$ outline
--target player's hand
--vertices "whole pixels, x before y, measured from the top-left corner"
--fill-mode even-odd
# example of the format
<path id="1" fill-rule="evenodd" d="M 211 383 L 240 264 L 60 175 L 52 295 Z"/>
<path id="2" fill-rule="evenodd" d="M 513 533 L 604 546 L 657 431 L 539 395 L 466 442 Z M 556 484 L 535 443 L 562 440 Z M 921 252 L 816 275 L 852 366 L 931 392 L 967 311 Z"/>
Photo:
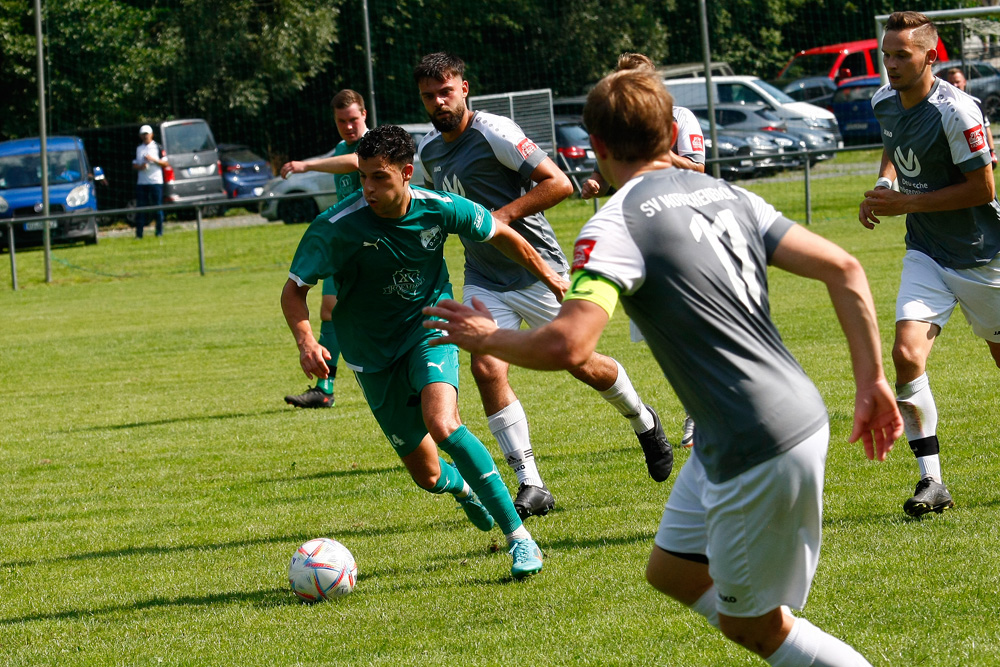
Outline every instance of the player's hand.
<path id="1" fill-rule="evenodd" d="M 895 442 L 903 433 L 903 422 L 896 403 L 895 397 L 886 380 L 882 377 L 872 385 L 858 388 L 856 392 L 854 422 L 849 442 L 853 443 L 861 439 L 864 445 L 866 457 L 870 460 L 884 461 Z"/>
<path id="2" fill-rule="evenodd" d="M 602 185 L 594 178 L 587 178 L 581 185 L 581 199 L 589 199 L 598 196 Z"/>
<path id="3" fill-rule="evenodd" d="M 439 318 L 423 321 L 423 327 L 430 329 L 437 329 L 444 332 L 445 336 L 432 340 L 430 345 L 454 344 L 475 354 L 485 354 L 481 349 L 486 338 L 499 328 L 488 309 L 479 299 L 473 297 L 471 308 L 453 300 L 444 300 L 432 307 L 425 307 L 422 312 L 428 317 Z"/>
<path id="4" fill-rule="evenodd" d="M 307 378 L 311 379 L 315 376 L 324 379 L 328 377 L 329 373 L 328 367 L 326 361 L 332 358 L 330 352 L 324 347 L 320 345 L 314 339 L 300 346 L 300 364 Z"/>
<path id="5" fill-rule="evenodd" d="M 556 275 L 549 287 L 550 289 L 556 297 L 559 303 L 562 303 L 565 295 L 568 291 L 571 283 L 567 278 L 561 275 Z"/>
<path id="6" fill-rule="evenodd" d="M 282 165 L 280 172 L 281 178 L 287 179 L 292 173 L 303 173 L 307 171 L 305 163 L 300 161 L 291 161 Z"/>
<path id="7" fill-rule="evenodd" d="M 872 222 L 879 223 L 879 216 L 895 216 L 908 213 L 907 204 L 910 196 L 888 188 L 881 187 L 866 192 L 864 200 L 859 211 L 859 219 L 863 225 L 870 229 L 874 228 Z"/>

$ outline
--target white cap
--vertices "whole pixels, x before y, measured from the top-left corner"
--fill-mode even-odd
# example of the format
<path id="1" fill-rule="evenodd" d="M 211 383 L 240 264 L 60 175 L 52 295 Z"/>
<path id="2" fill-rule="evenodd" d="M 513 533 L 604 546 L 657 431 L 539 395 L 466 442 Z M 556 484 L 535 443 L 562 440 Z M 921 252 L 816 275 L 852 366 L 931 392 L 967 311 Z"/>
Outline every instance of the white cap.
<path id="1" fill-rule="evenodd" d="M 138 130 L 140 135 L 145 134 L 151 134 L 154 132 L 153 131 L 150 125 L 146 124 L 141 126 L 142 127 Z"/>

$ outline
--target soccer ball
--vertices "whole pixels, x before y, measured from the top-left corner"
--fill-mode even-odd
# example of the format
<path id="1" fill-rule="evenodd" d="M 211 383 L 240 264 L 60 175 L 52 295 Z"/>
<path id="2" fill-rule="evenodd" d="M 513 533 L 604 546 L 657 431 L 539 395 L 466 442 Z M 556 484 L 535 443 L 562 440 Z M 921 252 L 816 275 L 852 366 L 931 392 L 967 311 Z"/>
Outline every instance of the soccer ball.
<path id="1" fill-rule="evenodd" d="M 288 572 L 289 583 L 292 590 L 300 599 L 312 602 L 343 596 L 353 592 L 356 583 L 358 570 L 354 557 L 346 547 L 338 541 L 327 538 L 316 538 L 301 545 L 292 557 Z"/>

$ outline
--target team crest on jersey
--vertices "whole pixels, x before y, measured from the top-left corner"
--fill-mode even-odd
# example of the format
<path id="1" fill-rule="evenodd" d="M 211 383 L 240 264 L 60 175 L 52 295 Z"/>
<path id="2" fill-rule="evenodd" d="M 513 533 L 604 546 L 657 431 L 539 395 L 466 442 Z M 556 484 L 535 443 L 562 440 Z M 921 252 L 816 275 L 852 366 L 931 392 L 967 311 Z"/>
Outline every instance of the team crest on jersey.
<path id="1" fill-rule="evenodd" d="M 689 135 L 690 142 L 694 150 L 702 152 L 704 151 L 704 139 L 702 135 Z"/>
<path id="2" fill-rule="evenodd" d="M 591 239 L 581 239 L 576 242 L 573 255 L 572 270 L 575 271 L 584 268 L 588 261 L 592 251 L 595 247 L 596 241 Z"/>
<path id="3" fill-rule="evenodd" d="M 405 299 L 410 300 L 418 298 L 419 294 L 419 289 L 424 281 L 418 270 L 412 269 L 399 269 L 393 276 L 393 284 L 384 288 L 383 292 L 388 295 L 396 294 Z"/>
<path id="4" fill-rule="evenodd" d="M 978 125 L 963 132 L 969 147 L 970 151 L 974 153 L 979 151 L 986 146 L 985 134 L 982 125 Z"/>
<path id="5" fill-rule="evenodd" d="M 428 250 L 434 250 L 441 245 L 443 238 L 440 226 L 434 226 L 434 227 L 427 229 L 421 231 L 419 235 L 420 241 L 423 247 Z"/>
<path id="6" fill-rule="evenodd" d="M 907 177 L 917 177 L 921 172 L 921 166 L 919 160 L 911 148 L 906 149 L 908 154 L 904 155 L 900 146 L 897 146 L 894 154 L 896 167 Z"/>
<path id="7" fill-rule="evenodd" d="M 517 144 L 517 149 L 522 156 L 526 159 L 538 149 L 537 145 L 529 139 L 525 138 Z"/>

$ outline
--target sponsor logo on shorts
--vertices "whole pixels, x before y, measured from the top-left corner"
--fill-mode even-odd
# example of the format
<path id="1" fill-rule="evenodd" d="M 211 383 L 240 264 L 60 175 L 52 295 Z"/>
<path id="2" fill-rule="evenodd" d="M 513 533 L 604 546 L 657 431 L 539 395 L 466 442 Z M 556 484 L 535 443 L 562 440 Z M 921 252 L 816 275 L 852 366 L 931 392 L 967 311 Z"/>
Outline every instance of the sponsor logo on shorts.
<path id="1" fill-rule="evenodd" d="M 702 135 L 689 135 L 690 142 L 694 150 L 704 152 L 704 139 Z"/>
<path id="2" fill-rule="evenodd" d="M 969 147 L 970 151 L 974 153 L 984 148 L 986 144 L 985 134 L 982 125 L 978 125 L 963 132 Z"/>
<path id="3" fill-rule="evenodd" d="M 445 362 L 441 361 L 443 362 L 436 363 L 432 362 L 427 362 L 427 366 L 428 368 L 432 367 L 437 368 L 439 372 L 443 373 L 443 366 Z"/>
<path id="4" fill-rule="evenodd" d="M 737 602 L 737 597 L 729 595 L 725 595 L 720 592 L 719 591 L 718 596 L 719 600 L 728 604 L 732 604 Z"/>
<path id="5" fill-rule="evenodd" d="M 893 135 L 891 131 L 886 129 L 883 129 L 883 134 L 888 137 L 891 138 L 892 138 Z"/>
<path id="6" fill-rule="evenodd" d="M 517 149 L 522 156 L 526 159 L 538 149 L 537 145 L 529 139 L 525 138 L 517 144 Z"/>
<path id="7" fill-rule="evenodd" d="M 590 255 L 597 241 L 590 239 L 581 239 L 576 242 L 573 255 L 572 270 L 575 271 L 583 268 L 589 260 Z"/>

